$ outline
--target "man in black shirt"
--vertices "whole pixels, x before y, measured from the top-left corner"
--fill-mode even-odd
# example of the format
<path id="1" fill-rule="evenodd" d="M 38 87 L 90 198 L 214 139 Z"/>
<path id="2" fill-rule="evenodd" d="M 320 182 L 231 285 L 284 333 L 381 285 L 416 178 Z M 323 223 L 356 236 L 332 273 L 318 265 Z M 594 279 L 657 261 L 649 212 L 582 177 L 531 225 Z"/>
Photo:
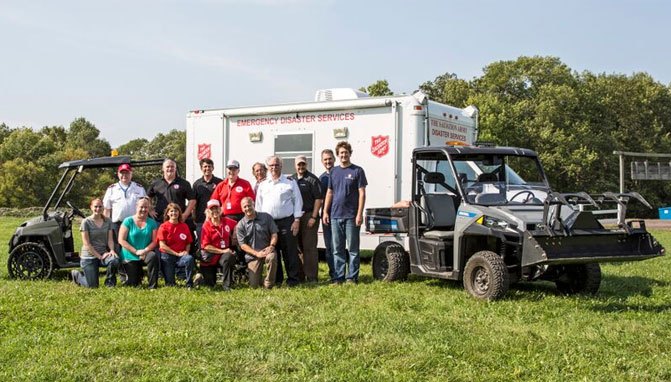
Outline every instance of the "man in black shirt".
<path id="1" fill-rule="evenodd" d="M 183 220 L 193 228 L 195 228 L 191 215 L 196 203 L 195 194 L 189 182 L 177 175 L 176 161 L 167 158 L 162 165 L 163 177 L 154 181 L 146 194 L 155 201 L 154 208 L 154 212 L 150 215 L 161 224 L 163 217 L 164 211 L 169 203 L 175 203 L 179 205 L 183 212 L 182 213 Z"/>
<path id="2" fill-rule="evenodd" d="M 295 158 L 296 173 L 292 176 L 298 184 L 303 202 L 302 210 L 303 214 L 300 220 L 299 232 L 296 239 L 297 239 L 299 250 L 299 258 L 304 279 L 309 283 L 317 282 L 318 278 L 318 263 L 317 236 L 319 225 L 319 215 L 323 200 L 323 194 L 320 181 L 314 174 L 307 170 L 307 159 L 305 155 L 300 155 Z"/>
<path id="3" fill-rule="evenodd" d="M 203 176 L 195 181 L 193 184 L 193 190 L 195 194 L 196 203 L 194 211 L 195 213 L 195 217 L 196 231 L 199 238 L 200 236 L 201 228 L 205 220 L 205 210 L 214 188 L 218 184 L 223 180 L 213 175 L 214 165 L 212 160 L 208 158 L 199 160 L 200 168 Z"/>

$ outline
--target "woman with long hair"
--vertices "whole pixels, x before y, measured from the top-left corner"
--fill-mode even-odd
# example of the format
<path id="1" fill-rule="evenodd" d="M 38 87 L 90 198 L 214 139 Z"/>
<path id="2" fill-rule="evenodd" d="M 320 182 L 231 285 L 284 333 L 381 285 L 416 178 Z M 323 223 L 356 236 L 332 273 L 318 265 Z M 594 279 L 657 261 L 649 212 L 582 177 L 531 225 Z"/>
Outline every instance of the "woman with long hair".
<path id="1" fill-rule="evenodd" d="M 76 270 L 71 271 L 72 280 L 77 284 L 85 287 L 96 288 L 99 286 L 99 267 L 104 265 L 107 269 L 106 274 L 105 286 L 112 287 L 116 285 L 116 277 L 119 266 L 119 261 L 118 256 L 114 249 L 113 226 L 112 222 L 104 214 L 103 204 L 101 198 L 96 198 L 91 201 L 90 206 L 92 214 L 81 221 L 80 229 L 83 244 L 80 254 L 80 262 L 82 271 Z"/>
<path id="2" fill-rule="evenodd" d="M 176 267 L 185 267 L 187 288 L 193 287 L 193 271 L 195 267 L 195 258 L 189 254 L 190 246 L 193 240 L 190 228 L 182 219 L 182 211 L 178 204 L 174 203 L 169 203 L 164 212 L 164 223 L 161 224 L 158 230 L 157 238 L 159 246 L 161 266 L 167 287 L 176 285 L 175 278 Z"/>

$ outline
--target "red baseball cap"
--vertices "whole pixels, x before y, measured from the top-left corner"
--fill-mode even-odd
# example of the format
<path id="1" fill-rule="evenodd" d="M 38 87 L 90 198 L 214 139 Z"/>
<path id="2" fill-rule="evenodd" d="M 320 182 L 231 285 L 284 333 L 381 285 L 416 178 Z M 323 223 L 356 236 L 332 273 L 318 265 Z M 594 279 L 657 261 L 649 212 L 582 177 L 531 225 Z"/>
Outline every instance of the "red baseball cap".
<path id="1" fill-rule="evenodd" d="M 132 171 L 132 166 L 131 168 L 130 164 L 124 163 L 125 164 L 121 164 L 118 168 L 118 172 L 127 171 Z"/>

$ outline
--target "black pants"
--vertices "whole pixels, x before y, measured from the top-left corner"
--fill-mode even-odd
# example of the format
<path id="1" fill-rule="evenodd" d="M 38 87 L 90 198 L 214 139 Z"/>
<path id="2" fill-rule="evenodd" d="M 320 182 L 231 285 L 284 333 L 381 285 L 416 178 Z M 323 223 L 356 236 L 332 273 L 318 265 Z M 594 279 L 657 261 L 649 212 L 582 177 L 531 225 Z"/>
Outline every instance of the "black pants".
<path id="1" fill-rule="evenodd" d="M 299 282 L 299 264 L 296 238 L 291 231 L 291 226 L 294 220 L 293 215 L 286 218 L 274 220 L 278 230 L 278 244 L 276 249 L 278 257 L 277 262 L 277 268 L 275 284 L 279 286 L 284 281 L 283 266 L 282 262 L 284 262 L 284 268 L 286 268 L 287 278 L 286 282 L 288 286 L 296 286 Z"/>
<path id="2" fill-rule="evenodd" d="M 122 266 L 126 271 L 128 279 L 127 277 L 126 285 L 131 286 L 141 286 L 143 275 L 143 265 L 147 264 L 147 269 L 149 281 L 148 287 L 153 290 L 157 287 L 159 272 L 159 260 L 158 255 L 154 252 L 148 252 L 145 257 L 145 260 L 132 261 L 122 264 Z"/>
<path id="3" fill-rule="evenodd" d="M 218 267 L 221 267 L 222 271 L 222 284 L 224 288 L 231 288 L 233 268 L 236 256 L 235 252 L 231 254 L 228 253 L 222 254 L 218 262 Z M 216 285 L 216 280 L 217 266 L 200 266 L 200 272 L 203 276 L 203 284 L 212 287 Z"/>

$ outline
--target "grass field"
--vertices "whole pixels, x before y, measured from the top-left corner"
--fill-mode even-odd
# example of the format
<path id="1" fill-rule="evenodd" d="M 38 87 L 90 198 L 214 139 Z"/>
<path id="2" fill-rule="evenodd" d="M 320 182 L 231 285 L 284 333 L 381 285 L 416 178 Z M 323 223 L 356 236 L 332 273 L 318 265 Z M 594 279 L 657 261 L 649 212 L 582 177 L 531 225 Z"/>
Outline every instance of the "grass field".
<path id="1" fill-rule="evenodd" d="M 155 291 L 124 288 L 85 290 L 67 282 L 66 271 L 58 271 L 54 280 L 34 282 L 7 280 L 7 241 L 21 219 L 1 218 L 0 229 L 0 380 L 52 381 L 134 380 L 223 381 L 295 380 L 348 381 L 671 381 L 671 260 L 667 257 L 641 262 L 602 266 L 604 277 L 600 293 L 595 297 L 566 297 L 558 295 L 552 283 L 524 283 L 513 287 L 507 298 L 490 304 L 469 297 L 459 284 L 411 277 L 406 283 L 372 282 L 370 264 L 362 264 L 362 282 L 357 286 L 280 288 L 269 291 L 244 288 L 231 292 L 161 288 Z M 666 247 L 671 249 L 671 231 L 654 232 Z M 319 270 L 324 280 L 325 264 Z"/>

